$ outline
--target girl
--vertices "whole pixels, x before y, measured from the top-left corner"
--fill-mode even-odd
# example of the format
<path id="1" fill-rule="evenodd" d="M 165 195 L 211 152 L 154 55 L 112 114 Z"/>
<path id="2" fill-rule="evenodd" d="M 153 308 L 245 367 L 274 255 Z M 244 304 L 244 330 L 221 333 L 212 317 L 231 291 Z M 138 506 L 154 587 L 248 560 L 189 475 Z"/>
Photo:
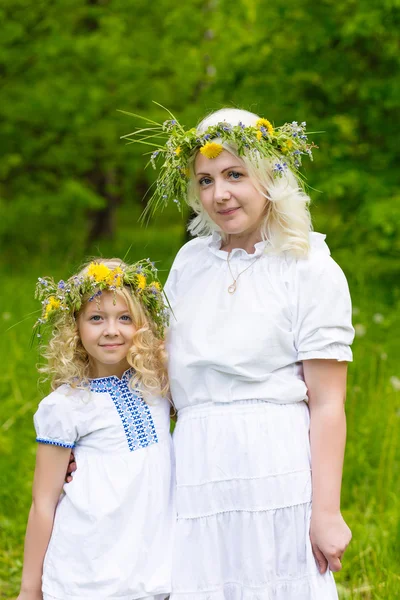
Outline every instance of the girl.
<path id="1" fill-rule="evenodd" d="M 51 279 L 39 279 L 37 293 L 43 304 L 43 314 L 37 325 L 50 324 L 53 331 L 44 353 L 48 363 L 42 370 L 52 377 L 53 392 L 42 401 L 34 418 L 39 445 L 33 487 L 33 500 L 27 527 L 22 583 L 18 600 L 134 600 L 138 599 L 165 600 L 170 590 L 171 539 L 174 519 L 171 442 L 169 431 L 169 403 L 163 339 L 166 314 L 154 266 L 146 260 L 129 266 L 118 259 L 106 260 L 93 261 L 77 275 L 57 284 Z M 63 495 L 59 499 L 71 448 L 75 449 L 80 468 L 72 483 L 64 487 Z"/>
<path id="2" fill-rule="evenodd" d="M 150 209 L 172 200 L 178 205 L 187 202 L 197 214 L 189 228 L 195 237 L 178 252 L 166 286 L 173 313 L 168 337 L 169 373 L 173 401 L 179 412 L 174 436 L 177 480 L 177 523 L 171 600 L 336 600 L 337 594 L 331 571 L 338 571 L 351 534 L 340 513 L 340 491 L 345 439 L 344 406 L 347 362 L 352 360 L 350 346 L 354 333 L 351 323 L 351 304 L 345 276 L 331 257 L 323 235 L 312 233 L 307 198 L 301 179 L 301 159 L 312 154 L 313 145 L 307 138 L 306 123 L 291 122 L 277 128 L 267 119 L 236 109 L 224 109 L 209 116 L 196 128 L 185 130 L 173 117 L 158 127 L 153 121 L 130 136 L 132 140 L 159 145 L 150 159 L 163 162 Z"/>

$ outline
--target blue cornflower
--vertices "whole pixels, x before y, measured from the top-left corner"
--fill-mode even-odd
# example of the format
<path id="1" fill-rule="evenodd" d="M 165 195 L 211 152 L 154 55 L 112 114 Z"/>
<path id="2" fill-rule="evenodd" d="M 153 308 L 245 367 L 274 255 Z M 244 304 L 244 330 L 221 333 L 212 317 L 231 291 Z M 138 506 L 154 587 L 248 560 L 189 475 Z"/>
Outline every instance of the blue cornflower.
<path id="1" fill-rule="evenodd" d="M 276 163 L 274 166 L 273 171 L 281 174 L 282 173 L 284 172 L 287 167 L 287 164 L 285 163 Z"/>
<path id="2" fill-rule="evenodd" d="M 89 298 L 89 302 L 92 302 L 95 298 L 100 296 L 102 295 L 102 291 L 100 290 L 99 289 L 96 293 Z"/>
<path id="3" fill-rule="evenodd" d="M 64 289 L 65 287 L 65 282 L 62 280 L 61 279 L 58 283 L 58 289 Z"/>

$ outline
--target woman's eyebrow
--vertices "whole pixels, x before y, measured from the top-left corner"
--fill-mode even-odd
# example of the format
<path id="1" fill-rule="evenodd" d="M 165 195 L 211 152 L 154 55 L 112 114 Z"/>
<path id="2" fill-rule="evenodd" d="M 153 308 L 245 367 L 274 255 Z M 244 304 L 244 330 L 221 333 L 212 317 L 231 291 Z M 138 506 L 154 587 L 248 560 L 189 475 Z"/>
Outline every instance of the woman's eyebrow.
<path id="1" fill-rule="evenodd" d="M 244 168 L 243 165 L 234 165 L 225 168 L 220 172 L 223 173 L 227 171 L 227 170 L 236 169 L 242 169 Z M 210 175 L 210 173 L 202 172 L 198 172 L 197 171 L 196 176 L 203 175 Z"/>

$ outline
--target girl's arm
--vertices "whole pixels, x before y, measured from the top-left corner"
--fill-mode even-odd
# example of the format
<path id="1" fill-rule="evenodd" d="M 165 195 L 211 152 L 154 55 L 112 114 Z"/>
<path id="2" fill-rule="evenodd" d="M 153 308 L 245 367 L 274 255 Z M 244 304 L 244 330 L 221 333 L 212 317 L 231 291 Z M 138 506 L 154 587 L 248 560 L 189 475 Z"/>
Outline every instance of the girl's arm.
<path id="1" fill-rule="evenodd" d="M 351 532 L 340 514 L 340 498 L 343 462 L 346 436 L 346 421 L 344 407 L 346 389 L 347 363 L 334 360 L 311 359 L 303 361 L 304 376 L 308 391 L 310 415 L 310 436 L 313 490 L 310 535 L 313 551 L 321 572 L 325 572 L 328 566 L 333 571 L 341 570 L 341 558 L 351 539 Z"/>
<path id="2" fill-rule="evenodd" d="M 42 600 L 42 576 L 43 562 L 52 531 L 55 511 L 63 485 L 65 473 L 68 463 L 70 452 L 68 448 L 38 443 L 35 472 L 33 486 L 32 503 L 29 515 L 25 540 L 23 572 L 20 593 L 17 600 Z"/>

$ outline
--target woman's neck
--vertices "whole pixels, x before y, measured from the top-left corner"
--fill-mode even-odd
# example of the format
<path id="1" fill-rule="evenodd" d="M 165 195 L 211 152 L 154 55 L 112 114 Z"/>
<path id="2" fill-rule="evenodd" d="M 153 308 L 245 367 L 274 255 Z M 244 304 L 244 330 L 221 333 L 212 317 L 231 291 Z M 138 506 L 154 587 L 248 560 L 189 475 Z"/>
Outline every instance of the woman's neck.
<path id="1" fill-rule="evenodd" d="M 250 233 L 237 234 L 233 234 L 227 235 L 225 241 L 222 242 L 221 246 L 221 250 L 229 252 L 236 248 L 240 248 L 244 250 L 249 254 L 253 254 L 255 251 L 255 244 L 263 240 L 261 234 L 258 230 Z"/>

